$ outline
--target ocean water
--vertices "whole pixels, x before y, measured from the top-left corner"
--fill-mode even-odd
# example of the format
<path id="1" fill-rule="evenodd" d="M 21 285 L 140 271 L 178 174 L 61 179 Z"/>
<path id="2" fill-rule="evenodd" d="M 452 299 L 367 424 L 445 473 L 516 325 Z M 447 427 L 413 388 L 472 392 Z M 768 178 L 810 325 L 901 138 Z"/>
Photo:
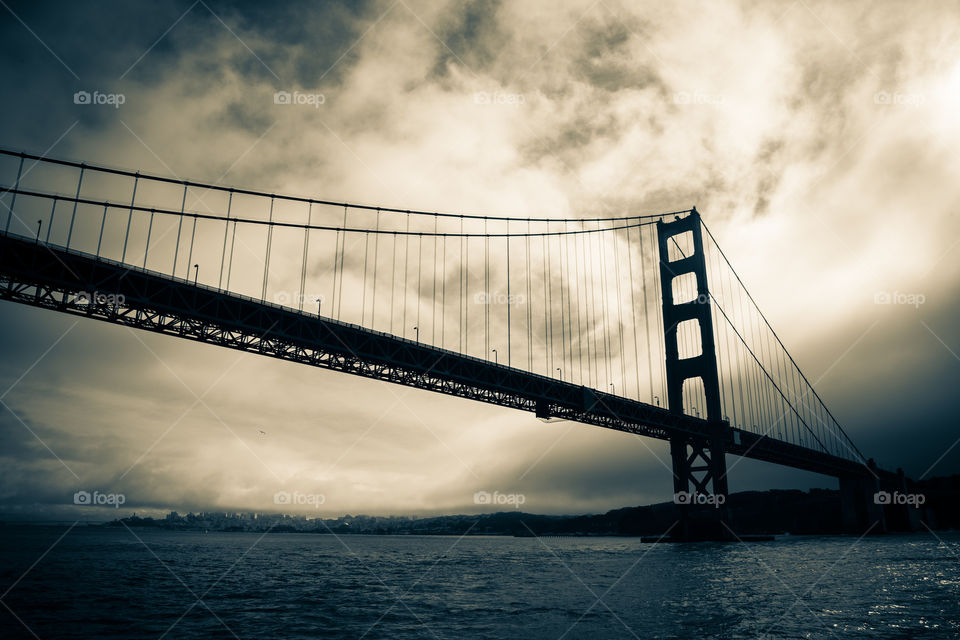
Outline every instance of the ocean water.
<path id="1" fill-rule="evenodd" d="M 645 544 L 634 538 L 567 538 L 343 536 L 301 534 L 201 533 L 115 528 L 0 527 L 0 638 L 391 638 L 554 638 L 954 638 L 960 636 L 960 533 L 928 533 L 880 537 L 783 537 L 764 543 Z"/>

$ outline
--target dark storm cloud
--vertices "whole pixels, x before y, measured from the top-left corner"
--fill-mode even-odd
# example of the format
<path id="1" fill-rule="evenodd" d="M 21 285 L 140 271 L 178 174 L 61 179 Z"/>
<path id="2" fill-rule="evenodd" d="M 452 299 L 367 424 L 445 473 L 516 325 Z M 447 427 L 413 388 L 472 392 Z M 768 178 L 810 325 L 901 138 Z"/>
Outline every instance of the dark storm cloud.
<path id="1" fill-rule="evenodd" d="M 281 88 L 326 86 L 335 87 L 357 55 L 347 52 L 365 24 L 362 16 L 373 7 L 369 2 L 329 3 L 292 2 L 273 6 L 255 2 L 182 2 L 141 5 L 125 2 L 85 3 L 10 3 L 10 8 L 30 30 L 8 12 L 0 27 L 8 90 L 19 98 L 4 107 L 20 124 L 14 137 L 5 143 L 34 148 L 34 141 L 49 139 L 51 131 L 60 132 L 75 119 L 91 133 L 116 126 L 115 113 L 74 104 L 71 97 L 78 91 L 126 94 L 128 106 L 146 98 L 147 89 L 168 81 L 171 68 L 183 74 L 185 97 L 199 97 L 218 85 L 227 74 L 237 74 L 251 84 L 267 82 Z M 218 119 L 224 124 L 262 133 L 269 121 L 261 107 L 254 108 L 240 100 L 226 103 Z M 232 38 L 236 47 L 228 56 L 221 53 L 225 38 Z M 244 35 L 234 39 L 227 29 Z"/>
<path id="2" fill-rule="evenodd" d="M 435 30 L 440 41 L 447 45 L 437 52 L 437 59 L 431 71 L 433 77 L 441 81 L 448 75 L 450 67 L 462 64 L 475 73 L 485 73 L 499 58 L 503 49 L 509 45 L 509 35 L 499 28 L 497 13 L 503 3 L 499 0 L 473 0 L 454 6 L 450 6 L 439 17 Z"/>
<path id="3" fill-rule="evenodd" d="M 918 308 L 891 309 L 882 307 L 876 318 L 877 324 L 823 381 L 835 398 L 834 410 L 841 415 L 857 415 L 856 424 L 847 426 L 852 438 L 866 455 L 875 458 L 888 469 L 901 466 L 914 476 L 948 475 L 960 468 L 960 452 L 955 444 L 960 436 L 957 430 L 953 397 L 960 375 L 960 360 L 955 356 L 960 339 L 960 327 L 956 322 L 960 309 L 960 301 L 953 297 L 934 296 Z M 838 340 L 833 346 L 837 349 L 848 348 Z"/>

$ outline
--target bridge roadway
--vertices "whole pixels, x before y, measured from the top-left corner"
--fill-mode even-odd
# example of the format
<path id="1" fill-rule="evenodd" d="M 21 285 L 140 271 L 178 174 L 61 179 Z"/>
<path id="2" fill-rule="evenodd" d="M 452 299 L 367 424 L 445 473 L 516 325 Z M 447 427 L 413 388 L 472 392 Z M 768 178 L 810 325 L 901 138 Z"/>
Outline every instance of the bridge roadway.
<path id="1" fill-rule="evenodd" d="M 708 437 L 708 421 L 637 401 L 339 321 L 302 312 L 166 275 L 17 235 L 0 235 L 0 299 L 255 353 L 525 411 L 664 440 L 680 434 Z M 838 477 L 862 476 L 869 473 L 865 464 L 736 428 L 727 429 L 727 453 Z M 89 301 L 77 295 L 84 292 L 105 295 Z"/>

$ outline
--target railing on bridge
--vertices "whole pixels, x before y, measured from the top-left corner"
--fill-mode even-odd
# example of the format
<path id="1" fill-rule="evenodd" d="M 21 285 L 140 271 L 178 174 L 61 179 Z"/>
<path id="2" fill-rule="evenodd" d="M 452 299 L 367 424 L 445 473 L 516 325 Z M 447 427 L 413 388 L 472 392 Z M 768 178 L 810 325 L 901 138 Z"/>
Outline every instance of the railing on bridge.
<path id="1" fill-rule="evenodd" d="M 658 407 L 668 406 L 660 265 L 689 256 L 693 248 L 684 234 L 671 239 L 666 256 L 660 256 L 656 223 L 690 215 L 691 211 L 599 218 L 526 218 L 403 210 L 265 193 L 0 150 L 4 234 L 35 238 L 36 243 L 58 246 L 312 315 L 329 318 Z M 675 301 L 711 305 L 722 419 L 746 432 L 849 460 L 864 460 L 774 332 L 704 224 L 703 248 L 709 289 L 705 294 L 688 277 L 670 279 Z M 683 386 L 682 405 L 669 408 L 706 420 L 707 406 L 702 383 L 692 378 Z M 702 350 L 698 323 L 687 320 L 676 327 L 680 359 L 696 357 Z"/>

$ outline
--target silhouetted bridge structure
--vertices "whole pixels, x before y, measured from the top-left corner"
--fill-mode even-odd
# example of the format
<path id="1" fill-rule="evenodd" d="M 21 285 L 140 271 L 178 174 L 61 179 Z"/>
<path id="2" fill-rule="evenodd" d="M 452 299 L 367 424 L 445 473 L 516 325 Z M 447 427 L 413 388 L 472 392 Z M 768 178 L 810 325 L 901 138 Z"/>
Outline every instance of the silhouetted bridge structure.
<path id="1" fill-rule="evenodd" d="M 696 503 L 701 498 L 727 494 L 726 453 L 841 478 L 845 520 L 852 530 L 883 529 L 883 510 L 872 502 L 873 491 L 899 481 L 861 456 L 767 322 L 695 210 L 615 218 L 519 218 L 401 210 L 264 193 L 0 150 L 3 202 L 8 213 L 0 243 L 0 298 L 25 304 L 531 412 L 540 417 L 566 419 L 671 442 L 675 492 L 693 496 L 692 504 L 682 506 L 678 538 L 730 537 L 724 509 Z"/>

